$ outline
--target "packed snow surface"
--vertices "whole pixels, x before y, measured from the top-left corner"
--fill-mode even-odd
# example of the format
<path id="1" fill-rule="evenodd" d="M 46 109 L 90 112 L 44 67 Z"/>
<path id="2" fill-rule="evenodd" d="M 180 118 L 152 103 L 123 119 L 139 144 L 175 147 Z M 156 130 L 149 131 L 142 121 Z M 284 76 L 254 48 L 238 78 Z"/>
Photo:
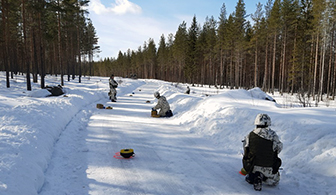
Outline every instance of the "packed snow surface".
<path id="1" fill-rule="evenodd" d="M 316 107 L 299 107 L 295 96 L 266 94 L 258 88 L 247 90 L 240 89 L 236 90 L 209 88 L 209 86 L 190 86 L 191 94 L 184 94 L 187 84 L 178 84 L 155 80 L 116 78 L 119 84 L 117 98 L 117 102 L 110 102 L 107 95 L 108 89 L 108 77 L 83 77 L 81 84 L 77 80 L 65 81 L 64 89 L 67 94 L 59 96 L 51 96 L 47 90 L 39 88 L 39 83 L 33 83 L 33 91 L 27 91 L 24 76 L 16 76 L 10 81 L 11 87 L 6 89 L 5 73 L 0 73 L 0 195 L 83 195 L 87 194 L 100 195 L 148 194 L 159 195 L 184 195 L 255 194 L 277 194 L 281 195 L 296 194 L 336 194 L 336 118 L 336 105 L 334 101 L 328 100 Z M 259 113 L 267 113 L 272 119 L 272 129 L 276 131 L 284 145 L 284 149 L 279 155 L 282 160 L 281 179 L 280 184 L 275 187 L 263 186 L 262 192 L 256 192 L 238 172 L 242 166 L 242 140 L 254 127 L 254 118 Z M 156 90 L 166 97 L 174 114 L 172 118 L 150 118 L 150 112 L 157 102 L 153 95 Z M 136 157 L 129 159 L 118 159 L 113 157 L 121 150 L 128 148 L 134 149 Z M 46 84 L 51 86 L 60 84 L 60 77 L 47 76 Z M 98 103 L 114 109 L 96 109 Z"/>

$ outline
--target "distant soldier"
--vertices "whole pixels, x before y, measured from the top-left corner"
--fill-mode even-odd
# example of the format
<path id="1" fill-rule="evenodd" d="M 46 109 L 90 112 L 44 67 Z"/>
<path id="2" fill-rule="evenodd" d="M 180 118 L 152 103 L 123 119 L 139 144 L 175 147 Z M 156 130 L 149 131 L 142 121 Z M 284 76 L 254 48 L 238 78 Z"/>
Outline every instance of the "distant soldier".
<path id="1" fill-rule="evenodd" d="M 190 89 L 188 85 L 187 88 L 187 89 L 185 93 L 188 94 L 190 94 Z"/>
<path id="2" fill-rule="evenodd" d="M 113 73 L 110 77 L 109 82 L 110 92 L 108 93 L 109 97 L 109 98 L 112 102 L 116 102 L 117 98 L 116 99 L 117 92 L 116 88 L 118 87 L 118 83 L 114 80 L 114 76 Z"/>

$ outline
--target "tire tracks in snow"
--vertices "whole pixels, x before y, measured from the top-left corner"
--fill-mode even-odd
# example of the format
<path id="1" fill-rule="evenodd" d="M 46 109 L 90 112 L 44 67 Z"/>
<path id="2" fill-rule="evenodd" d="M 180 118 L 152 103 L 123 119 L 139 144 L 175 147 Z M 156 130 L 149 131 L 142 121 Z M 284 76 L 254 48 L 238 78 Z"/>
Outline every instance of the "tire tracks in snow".
<path id="1" fill-rule="evenodd" d="M 145 127 L 150 128 L 146 130 L 140 128 L 138 129 L 134 128 L 130 130 L 120 130 L 121 139 L 111 144 L 118 150 L 132 146 L 135 149 L 136 157 L 128 160 L 119 160 L 125 172 L 122 177 L 126 175 L 131 174 L 133 178 L 126 180 L 130 187 L 129 191 L 135 194 L 190 194 L 188 193 L 181 193 L 182 185 L 174 181 L 171 176 L 161 176 L 167 173 L 167 166 L 155 149 L 155 145 L 151 145 L 151 132 L 147 130 L 160 128 L 156 125 L 155 125 L 150 117 L 150 105 L 142 105 L 146 111 L 145 115 L 137 112 L 134 116 L 128 116 L 135 119 L 133 120 L 139 122 L 132 122 L 137 126 L 142 126 L 143 123 L 150 125 Z M 131 99 L 124 97 L 119 98 L 120 100 L 120 114 L 127 115 L 131 113 L 123 111 L 132 103 L 139 105 L 143 104 L 147 100 L 147 96 L 151 96 L 152 93 L 143 96 L 143 91 L 139 96 L 139 98 L 131 98 Z M 137 135 L 135 136 L 129 136 L 129 131 Z M 139 119 L 137 115 L 144 117 L 143 119 Z M 118 102 L 114 108 L 118 109 Z M 163 174 L 156 174 L 161 171 Z M 128 131 L 124 134 L 121 132 Z M 114 129 L 117 130 L 118 126 Z M 147 89 L 141 89 L 145 91 Z M 142 123 L 137 125 L 136 123 Z M 133 95 L 137 96 L 138 94 Z M 128 104 L 124 103 L 129 102 Z"/>
<path id="2" fill-rule="evenodd" d="M 258 194 L 244 180 L 238 173 L 241 166 L 241 159 L 240 155 L 224 154 L 209 140 L 189 132 L 182 126 L 176 123 L 173 118 L 150 118 L 150 108 L 154 106 L 156 102 L 147 105 L 145 100 L 154 100 L 153 93 L 160 87 L 158 83 L 151 81 L 133 91 L 132 97 L 126 94 L 119 97 L 116 103 L 109 103 L 114 110 L 101 110 L 94 114 L 88 127 L 89 136 L 87 140 L 89 149 L 88 166 L 87 174 L 90 181 L 90 194 L 116 194 L 120 195 L 137 194 L 169 195 L 174 194 L 183 195 L 196 194 Z M 114 154 L 125 148 L 133 148 L 136 155 L 133 159 L 113 159 Z M 266 189 L 263 193 L 268 194 Z"/>

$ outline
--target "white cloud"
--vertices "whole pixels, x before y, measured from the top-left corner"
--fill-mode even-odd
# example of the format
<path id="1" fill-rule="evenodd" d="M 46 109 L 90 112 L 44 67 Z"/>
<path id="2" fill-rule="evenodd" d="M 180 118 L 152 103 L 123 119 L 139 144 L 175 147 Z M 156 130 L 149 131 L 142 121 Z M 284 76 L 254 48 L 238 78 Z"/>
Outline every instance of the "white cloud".
<path id="1" fill-rule="evenodd" d="M 132 13 L 136 14 L 141 13 L 142 10 L 141 7 L 133 3 L 128 1 L 129 0 L 116 0 L 116 4 L 112 9 L 113 12 L 117 14 L 124 14 L 129 12 Z"/>
<path id="2" fill-rule="evenodd" d="M 110 7 L 107 7 L 102 4 L 100 0 L 91 0 L 89 7 L 90 17 L 94 25 L 99 38 L 98 43 L 100 47 L 101 53 L 99 53 L 99 57 L 94 57 L 97 59 L 108 57 L 117 57 L 119 51 L 125 52 L 129 49 L 133 50 L 137 50 L 139 46 L 143 46 L 144 42 L 147 42 L 149 38 L 153 38 L 158 47 L 158 41 L 162 34 L 165 34 L 166 38 L 169 33 L 174 33 L 177 29 L 179 21 L 176 21 L 177 18 L 162 17 L 158 17 L 148 10 L 142 10 L 147 12 L 152 16 L 145 16 L 144 14 L 140 14 L 142 9 L 138 6 L 129 2 L 129 0 L 114 0 Z"/>
<path id="3" fill-rule="evenodd" d="M 113 3 L 112 2 L 111 7 L 106 7 L 106 6 L 102 4 L 100 0 L 92 0 L 89 7 L 89 10 L 91 10 L 94 12 L 99 15 L 102 14 L 111 13 L 119 15 L 122 15 L 127 13 L 138 14 L 142 12 L 142 10 L 140 6 L 131 2 L 130 2 L 127 0 L 115 0 L 115 3 Z"/>
<path id="4" fill-rule="evenodd" d="M 102 16 L 98 17 L 93 14 L 93 21 L 99 37 L 99 43 L 98 43 L 101 47 L 102 53 L 100 53 L 100 56 L 105 57 L 116 57 L 119 51 L 125 52 L 129 49 L 133 50 L 137 50 L 139 46 L 143 46 L 144 42 L 151 38 L 155 39 L 156 44 L 162 33 L 167 34 L 168 31 L 163 24 L 153 19 L 140 16 L 129 15 L 121 16 L 112 16 L 108 19 Z"/>

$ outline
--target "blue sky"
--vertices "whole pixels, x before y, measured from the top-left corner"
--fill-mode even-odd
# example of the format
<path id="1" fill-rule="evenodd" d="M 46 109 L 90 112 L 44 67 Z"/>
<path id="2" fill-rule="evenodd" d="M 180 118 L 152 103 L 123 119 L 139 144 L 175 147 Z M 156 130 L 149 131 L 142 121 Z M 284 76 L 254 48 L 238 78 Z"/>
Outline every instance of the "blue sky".
<path id="1" fill-rule="evenodd" d="M 101 52 L 94 58 L 97 59 L 109 57 L 117 57 L 119 51 L 126 52 L 127 49 L 136 50 L 151 38 L 155 41 L 157 48 L 160 37 L 163 33 L 167 39 L 169 33 L 175 34 L 178 27 L 184 20 L 187 24 L 188 29 L 195 14 L 198 24 L 203 25 L 204 21 L 207 16 L 218 19 L 222 5 L 225 4 L 227 13 L 227 17 L 234 12 L 238 0 L 178 0 L 91 0 L 88 9 L 90 13 L 89 17 L 92 21 L 99 39 L 99 44 Z M 247 14 L 255 13 L 256 5 L 259 2 L 265 5 L 268 0 L 244 0 Z"/>

